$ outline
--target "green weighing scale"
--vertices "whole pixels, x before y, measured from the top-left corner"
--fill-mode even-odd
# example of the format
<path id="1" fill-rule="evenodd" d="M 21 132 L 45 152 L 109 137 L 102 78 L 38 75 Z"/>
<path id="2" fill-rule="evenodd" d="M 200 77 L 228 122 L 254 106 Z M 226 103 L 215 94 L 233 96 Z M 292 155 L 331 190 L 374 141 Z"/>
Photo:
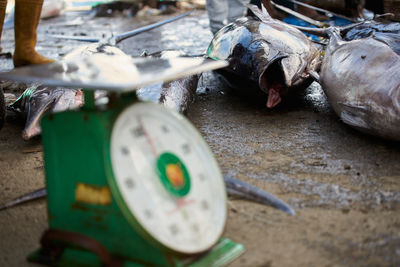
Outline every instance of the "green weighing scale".
<path id="1" fill-rule="evenodd" d="M 46 85 L 85 88 L 85 104 L 81 109 L 46 115 L 42 120 L 42 138 L 44 153 L 46 181 L 48 196 L 48 212 L 49 228 L 41 237 L 41 248 L 27 257 L 30 261 L 56 266 L 224 266 L 244 252 L 243 246 L 222 237 L 227 217 L 225 184 L 216 161 L 206 143 L 192 124 L 182 116 L 158 104 L 138 102 L 134 88 L 160 81 L 172 80 L 185 76 L 225 66 L 226 62 L 209 60 L 202 58 L 134 58 L 123 56 L 96 54 L 50 64 L 22 68 L 0 74 L 0 78 L 32 82 L 39 81 Z M 94 89 L 108 90 L 108 104 L 96 104 L 94 96 Z"/>

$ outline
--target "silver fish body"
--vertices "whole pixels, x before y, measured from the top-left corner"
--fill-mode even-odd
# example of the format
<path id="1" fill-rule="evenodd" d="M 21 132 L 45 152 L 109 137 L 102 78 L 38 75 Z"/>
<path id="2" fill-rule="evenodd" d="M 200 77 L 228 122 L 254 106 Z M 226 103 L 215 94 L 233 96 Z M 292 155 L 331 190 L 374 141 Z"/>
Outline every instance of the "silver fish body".
<path id="1" fill-rule="evenodd" d="M 150 101 L 162 104 L 166 107 L 183 114 L 186 114 L 195 99 L 197 86 L 199 79 L 200 75 L 192 75 L 187 77 L 179 79 L 169 82 L 159 83 L 154 85 L 141 88 L 137 91 L 138 99 L 145 101 Z"/>
<path id="2" fill-rule="evenodd" d="M 281 100 L 281 96 L 285 94 L 292 89 L 303 87 L 307 87 L 312 81 L 309 72 L 317 69 L 320 62 L 318 49 L 302 32 L 283 22 L 272 18 L 267 14 L 260 11 L 257 7 L 250 5 L 249 7 L 254 15 L 239 19 L 232 23 L 226 26 L 216 33 L 207 50 L 207 54 L 210 58 L 217 59 L 228 60 L 231 65 L 224 70 L 234 74 L 229 76 L 228 78 L 236 77 L 238 79 L 233 84 L 244 80 L 247 84 L 243 89 L 248 90 L 249 86 L 254 85 L 268 95 L 267 107 L 271 108 L 277 105 Z"/>
<path id="3" fill-rule="evenodd" d="M 361 131 L 371 134 L 395 140 L 400 140 L 400 56 L 394 52 L 390 46 L 383 42 L 372 37 L 348 41 L 343 41 L 338 31 L 331 30 L 331 37 L 321 66 L 320 81 L 330 103 L 337 114 L 343 122 Z"/>
<path id="4" fill-rule="evenodd" d="M 159 83 L 149 86 L 143 87 L 137 90 L 137 94 L 139 99 L 145 101 L 150 101 L 162 104 L 166 107 L 183 114 L 186 114 L 191 105 L 195 100 L 197 87 L 199 79 L 201 75 L 197 73 L 196 75 L 192 75 L 172 81 Z M 154 57 L 169 58 L 181 56 L 185 56 L 183 52 L 179 51 L 163 51 L 157 52 L 146 56 L 150 57 Z"/>

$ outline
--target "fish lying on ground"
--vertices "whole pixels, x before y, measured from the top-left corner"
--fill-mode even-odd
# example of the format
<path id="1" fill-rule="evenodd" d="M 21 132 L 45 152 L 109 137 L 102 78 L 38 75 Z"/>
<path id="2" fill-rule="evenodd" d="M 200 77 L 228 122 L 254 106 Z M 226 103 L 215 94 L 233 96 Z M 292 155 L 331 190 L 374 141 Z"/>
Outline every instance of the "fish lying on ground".
<path id="1" fill-rule="evenodd" d="M 328 28 L 325 32 L 330 38 L 321 67 L 320 82 L 330 104 L 343 122 L 360 131 L 390 139 L 400 141 L 400 60 L 398 35 L 390 32 L 372 31 L 368 37 L 359 39 L 360 36 L 354 34 L 347 36 L 351 41 L 343 41 L 340 28 Z M 310 29 L 307 31 L 316 34 L 324 32 Z"/>
<path id="2" fill-rule="evenodd" d="M 143 101 L 152 101 L 158 103 L 160 103 L 169 108 L 183 114 L 186 114 L 190 106 L 195 100 L 197 86 L 201 74 L 196 74 L 168 82 L 158 83 L 154 85 L 144 87 L 137 90 L 137 94 L 139 99 Z M 183 52 L 179 51 L 163 51 L 144 56 L 153 57 L 168 58 L 180 56 L 186 56 Z"/>
<path id="3" fill-rule="evenodd" d="M 13 103 L 7 106 L 7 109 L 27 116 L 25 127 L 22 134 L 23 140 L 28 140 L 41 133 L 40 121 L 44 114 L 64 111 L 80 108 L 84 103 L 84 99 L 83 92 L 79 89 L 73 89 L 61 87 L 54 88 L 38 84 L 34 84 L 25 90 L 25 92 Z M 200 75 L 196 74 L 169 82 L 159 83 L 141 88 L 137 90 L 138 98 L 143 101 L 151 101 L 159 103 L 178 112 L 185 114 L 195 99 L 197 85 Z M 117 48 L 110 46 L 100 47 L 94 44 L 81 48 L 66 56 L 66 58 L 71 57 L 76 57 L 84 54 L 103 53 L 116 55 L 124 53 Z M 169 53 L 163 53 L 148 55 L 154 57 L 170 58 L 172 53 L 174 56 L 183 55 L 169 51 Z M 97 102 L 101 102 L 100 98 L 106 98 L 104 91 L 95 91 L 95 98 Z"/>
<path id="4" fill-rule="evenodd" d="M 314 71 L 318 68 L 320 61 L 317 47 L 300 31 L 289 25 L 281 21 L 273 19 L 266 13 L 262 13 L 255 5 L 248 5 L 253 15 L 242 18 L 224 27 L 216 33 L 207 50 L 207 54 L 210 58 L 228 60 L 231 65 L 223 70 L 223 74 L 234 84 L 238 85 L 238 89 L 254 92 L 261 91 L 269 95 L 266 105 L 269 108 L 273 108 L 281 102 L 283 96 L 289 91 L 301 88 L 305 89 L 312 81 L 309 71 Z"/>
<path id="5" fill-rule="evenodd" d="M 224 179 L 228 194 L 243 197 L 249 200 L 262 204 L 270 206 L 285 212 L 290 215 L 295 216 L 296 214 L 294 210 L 286 203 L 265 191 L 252 185 L 246 183 L 242 181 L 238 180 L 225 176 L 224 175 Z M 18 197 L 12 200 L 0 205 L 0 211 L 4 209 L 9 208 L 25 203 L 35 200 L 44 198 L 47 196 L 47 192 L 46 188 L 41 188 L 25 194 Z"/>

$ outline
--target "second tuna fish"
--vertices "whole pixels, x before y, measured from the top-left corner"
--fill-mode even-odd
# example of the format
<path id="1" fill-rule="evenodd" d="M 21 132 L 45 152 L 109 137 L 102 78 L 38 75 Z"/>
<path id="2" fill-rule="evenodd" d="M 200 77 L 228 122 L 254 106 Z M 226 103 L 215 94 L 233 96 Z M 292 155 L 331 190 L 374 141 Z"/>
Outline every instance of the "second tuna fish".
<path id="1" fill-rule="evenodd" d="M 216 33 L 208 48 L 207 52 L 208 56 L 214 59 L 229 60 L 230 66 L 225 69 L 225 76 L 242 90 L 251 90 L 262 91 L 268 95 L 268 99 L 266 105 L 269 108 L 273 108 L 281 102 L 282 96 L 286 95 L 289 91 L 301 88 L 304 89 L 313 81 L 309 73 L 316 70 L 320 63 L 320 55 L 316 46 L 302 32 L 283 22 L 272 18 L 267 14 L 262 12 L 255 5 L 248 5 L 252 15 L 238 20 L 226 26 Z"/>

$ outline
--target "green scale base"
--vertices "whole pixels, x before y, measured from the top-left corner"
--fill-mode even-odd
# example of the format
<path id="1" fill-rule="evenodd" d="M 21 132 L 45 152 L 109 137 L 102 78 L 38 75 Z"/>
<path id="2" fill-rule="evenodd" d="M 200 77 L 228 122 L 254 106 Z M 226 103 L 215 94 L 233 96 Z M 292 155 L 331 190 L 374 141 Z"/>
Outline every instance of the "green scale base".
<path id="1" fill-rule="evenodd" d="M 107 266 L 117 266 L 130 267 L 149 266 L 149 264 L 116 258 L 112 260 L 112 256 L 103 254 L 97 255 L 93 252 L 72 246 L 60 248 L 60 241 L 57 245 L 51 248 L 43 247 L 29 255 L 28 260 L 31 262 L 39 263 L 52 266 L 63 267 L 69 267 L 74 266 L 78 267 Z M 196 267 L 212 267 L 225 266 L 241 255 L 244 251 L 244 247 L 240 244 L 235 243 L 226 238 L 221 238 L 219 242 L 207 252 L 197 256 L 179 258 L 177 257 L 170 257 L 170 264 L 159 266 Z"/>

